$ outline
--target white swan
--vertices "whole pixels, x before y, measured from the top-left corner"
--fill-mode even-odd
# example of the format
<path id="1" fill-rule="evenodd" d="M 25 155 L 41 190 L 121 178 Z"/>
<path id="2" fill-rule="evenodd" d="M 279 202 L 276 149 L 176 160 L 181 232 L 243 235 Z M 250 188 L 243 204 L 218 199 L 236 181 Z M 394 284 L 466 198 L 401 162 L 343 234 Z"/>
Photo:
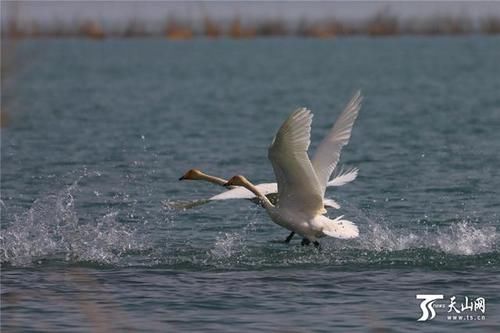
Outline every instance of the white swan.
<path id="1" fill-rule="evenodd" d="M 299 109 L 292 113 L 279 129 L 268 151 L 268 156 L 272 165 L 278 185 L 278 200 L 277 205 L 273 205 L 252 183 L 242 176 L 234 176 L 224 185 L 231 186 L 242 186 L 253 192 L 261 201 L 268 214 L 274 222 L 292 232 L 289 238 L 293 237 L 293 233 L 297 233 L 303 237 L 302 245 L 308 245 L 311 241 L 319 248 L 318 238 L 326 236 L 346 239 L 358 237 L 359 233 L 358 226 L 340 216 L 333 220 L 323 215 L 327 212 L 324 208 L 324 196 L 329 177 L 337 165 L 342 147 L 348 143 L 354 122 L 359 112 L 362 98 L 359 90 L 353 97 L 339 117 L 332 129 L 319 145 L 311 162 L 307 153 L 310 142 L 310 133 L 313 113 L 304 108 Z"/>
<path id="2" fill-rule="evenodd" d="M 235 186 L 228 190 L 204 200 L 199 200 L 181 207 L 185 208 L 190 207 L 205 203 L 212 201 L 236 199 L 247 199 L 259 204 L 260 200 L 252 192 L 241 186 Z M 228 181 L 216 176 L 209 175 L 197 169 L 189 169 L 183 176 L 178 179 L 181 180 L 200 180 L 223 186 Z M 328 182 L 327 186 L 341 186 L 356 179 L 359 170 L 355 168 L 344 170 L 340 170 L 331 181 Z M 264 195 L 275 205 L 277 201 L 277 197 L 278 187 L 277 183 L 263 183 L 261 184 L 255 185 L 259 192 Z M 340 205 L 332 199 L 324 199 L 324 206 L 339 209 Z"/>

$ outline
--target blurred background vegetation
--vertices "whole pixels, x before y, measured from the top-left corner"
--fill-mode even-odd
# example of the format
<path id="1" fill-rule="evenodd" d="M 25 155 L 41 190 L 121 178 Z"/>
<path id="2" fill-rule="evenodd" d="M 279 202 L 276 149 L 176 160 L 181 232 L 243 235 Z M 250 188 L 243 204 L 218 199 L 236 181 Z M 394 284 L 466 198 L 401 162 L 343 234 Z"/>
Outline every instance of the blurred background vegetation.
<path id="1" fill-rule="evenodd" d="M 349 17 L 333 9 L 325 3 L 325 11 L 319 15 L 288 15 L 286 11 L 290 11 L 298 4 L 281 2 L 272 15 L 249 15 L 243 10 L 238 10 L 238 2 L 232 2 L 225 15 L 217 15 L 213 2 L 168 3 L 158 3 L 164 6 L 165 17 L 161 19 L 148 17 L 141 9 L 141 2 L 123 3 L 122 7 L 136 6 L 136 14 L 125 13 L 120 19 L 106 18 L 104 14 L 93 17 L 88 13 L 77 13 L 80 7 L 98 7 L 103 4 L 94 1 L 75 2 L 73 12 L 67 3 L 61 5 L 69 8 L 63 17 L 53 14 L 50 19 L 23 14 L 23 12 L 33 12 L 29 3 L 18 1 L 2 1 L 2 37 L 17 38 L 69 37 L 101 39 L 112 37 L 126 38 L 135 37 L 164 37 L 169 39 L 178 40 L 202 37 L 209 38 L 246 38 L 276 36 L 295 36 L 317 38 L 332 38 L 338 36 L 362 35 L 369 36 L 419 35 L 498 34 L 500 30 L 500 15 L 494 11 L 479 16 L 469 14 L 466 10 L 458 11 L 436 11 L 428 10 L 425 14 L 419 13 L 400 16 L 391 8 L 402 3 L 391 4 L 372 2 L 371 6 L 379 4 L 375 12 L 366 11 L 364 17 Z M 262 13 L 266 12 L 269 3 L 254 3 L 254 7 L 262 7 Z M 57 6 L 57 2 L 47 2 L 46 8 Z M 423 7 L 430 7 L 430 3 L 421 3 Z M 228 16 L 232 7 L 234 13 Z M 306 7 L 308 3 L 298 3 Z M 459 2 L 449 6 L 459 6 Z M 219 8 L 225 8 L 219 3 Z M 358 3 L 361 8 L 364 3 Z"/>

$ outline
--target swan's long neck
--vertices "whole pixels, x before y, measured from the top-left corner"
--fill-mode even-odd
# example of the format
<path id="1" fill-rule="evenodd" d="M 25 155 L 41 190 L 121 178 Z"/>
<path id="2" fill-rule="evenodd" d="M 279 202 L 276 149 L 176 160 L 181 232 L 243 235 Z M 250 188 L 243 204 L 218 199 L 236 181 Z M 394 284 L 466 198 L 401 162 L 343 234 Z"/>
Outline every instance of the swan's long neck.
<path id="1" fill-rule="evenodd" d="M 200 179 L 217 185 L 224 186 L 227 181 L 227 180 L 214 176 L 209 175 L 205 174 L 200 175 Z"/>
<path id="2" fill-rule="evenodd" d="M 249 190 L 256 195 L 259 199 L 266 210 L 267 210 L 275 208 L 275 207 L 266 196 L 261 193 L 251 182 L 245 179 L 243 182 L 243 186 Z"/>

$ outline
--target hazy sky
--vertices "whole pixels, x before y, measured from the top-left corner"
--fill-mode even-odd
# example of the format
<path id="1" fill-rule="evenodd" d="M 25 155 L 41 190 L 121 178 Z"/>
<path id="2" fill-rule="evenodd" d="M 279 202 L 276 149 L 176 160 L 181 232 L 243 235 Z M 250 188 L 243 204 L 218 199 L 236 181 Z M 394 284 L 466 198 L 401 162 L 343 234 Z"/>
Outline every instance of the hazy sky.
<path id="1" fill-rule="evenodd" d="M 127 20 L 131 18 L 157 20 L 162 20 L 169 16 L 175 16 L 187 19 L 195 19 L 200 17 L 205 13 L 211 17 L 220 19 L 231 18 L 237 14 L 246 19 L 278 17 L 292 19 L 304 17 L 312 19 L 324 17 L 353 18 L 363 18 L 383 9 L 403 17 L 414 16 L 427 16 L 435 14 L 464 14 L 474 17 L 489 15 L 500 16 L 500 1 L 473 1 L 461 2 L 443 1 L 439 2 L 433 1 L 352 1 L 348 2 L 290 1 L 268 1 L 264 2 L 248 1 L 182 1 L 87 1 L 17 1 L 18 5 L 13 5 L 13 1 L 2 1 L 2 18 L 7 12 L 17 8 L 19 19 L 28 20 L 48 21 L 56 18 L 64 21 L 89 17 L 101 20 Z"/>

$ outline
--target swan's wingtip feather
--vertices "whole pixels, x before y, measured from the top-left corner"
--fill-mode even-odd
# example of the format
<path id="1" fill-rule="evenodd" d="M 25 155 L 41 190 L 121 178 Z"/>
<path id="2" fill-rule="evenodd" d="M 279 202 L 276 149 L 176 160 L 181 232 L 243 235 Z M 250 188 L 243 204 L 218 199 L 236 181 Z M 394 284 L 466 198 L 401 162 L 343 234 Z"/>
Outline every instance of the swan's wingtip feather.
<path id="1" fill-rule="evenodd" d="M 353 181 L 357 178 L 359 171 L 360 170 L 356 167 L 352 167 L 354 168 L 349 168 L 345 170 L 343 168 L 339 169 L 341 171 L 336 172 L 332 180 L 330 180 L 327 184 L 328 188 L 330 186 L 341 186 L 345 184 Z"/>
<path id="2" fill-rule="evenodd" d="M 340 209 L 341 206 L 335 200 L 331 199 L 324 198 L 323 201 L 323 203 L 325 207 L 329 207 L 337 209 Z"/>

